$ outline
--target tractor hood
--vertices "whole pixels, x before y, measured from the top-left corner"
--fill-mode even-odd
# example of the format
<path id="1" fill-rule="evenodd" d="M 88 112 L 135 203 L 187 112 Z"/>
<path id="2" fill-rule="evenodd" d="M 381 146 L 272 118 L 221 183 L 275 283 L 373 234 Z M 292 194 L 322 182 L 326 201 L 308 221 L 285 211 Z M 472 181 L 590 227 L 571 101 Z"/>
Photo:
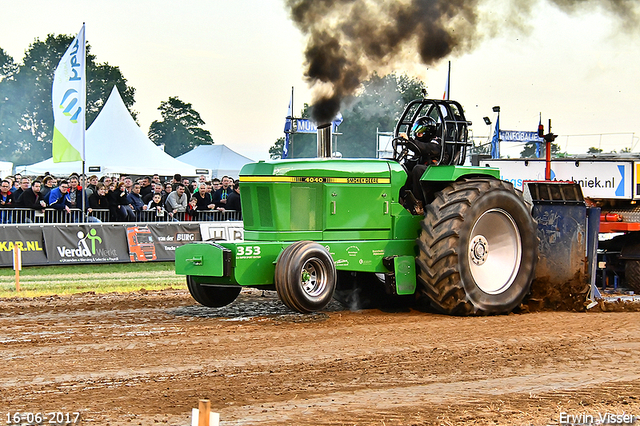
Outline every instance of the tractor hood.
<path id="1" fill-rule="evenodd" d="M 397 202 L 400 188 L 404 185 L 407 175 L 401 165 L 391 160 L 367 159 L 300 159 L 251 163 L 244 166 L 240 173 L 242 210 L 246 237 L 256 239 L 268 238 L 295 239 L 322 239 L 327 232 L 335 232 L 346 238 L 361 237 L 366 234 L 371 238 L 388 238 L 391 227 L 391 205 Z"/>

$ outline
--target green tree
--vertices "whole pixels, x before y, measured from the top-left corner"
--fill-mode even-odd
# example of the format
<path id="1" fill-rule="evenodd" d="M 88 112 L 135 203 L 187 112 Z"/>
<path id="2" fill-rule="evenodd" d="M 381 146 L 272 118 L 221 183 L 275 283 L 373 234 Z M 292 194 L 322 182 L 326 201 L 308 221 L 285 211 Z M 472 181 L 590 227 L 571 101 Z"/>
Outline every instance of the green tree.
<path id="1" fill-rule="evenodd" d="M 383 77 L 374 74 L 370 79 L 364 82 L 361 90 L 357 95 L 345 100 L 344 104 L 349 106 L 343 109 L 343 123 L 338 127 L 342 135 L 338 137 L 337 150 L 342 153 L 343 157 L 377 157 L 377 131 L 392 131 L 404 108 L 411 100 L 422 97 L 422 93 L 426 88 L 422 82 L 412 77 L 405 75 L 390 74 Z"/>
<path id="2" fill-rule="evenodd" d="M 598 154 L 603 152 L 603 149 L 598 148 L 594 147 L 589 147 L 587 151 L 588 154 Z"/>
<path id="3" fill-rule="evenodd" d="M 480 141 L 472 138 L 471 143 L 472 141 L 472 146 L 470 151 L 469 154 L 490 155 L 491 153 L 491 143 L 486 141 Z"/>
<path id="4" fill-rule="evenodd" d="M 175 157 L 185 153 L 199 145 L 210 144 L 214 143 L 209 131 L 205 130 L 200 127 L 205 123 L 198 112 L 194 110 L 191 103 L 186 103 L 182 101 L 177 97 L 169 97 L 169 101 L 163 101 L 158 109 L 161 111 L 162 121 L 154 121 L 151 125 L 148 135 L 151 140 L 158 145 L 164 144 L 165 152 Z"/>
<path id="5" fill-rule="evenodd" d="M 523 149 L 520 154 L 520 158 L 536 158 L 536 142 L 528 142 Z M 551 142 L 551 152 L 552 156 L 556 157 L 560 156 L 561 152 L 561 148 L 558 144 Z M 546 145 L 543 141 L 540 144 L 540 158 L 545 158 L 546 154 Z"/>
<path id="6" fill-rule="evenodd" d="M 2 109 L 11 110 L 10 117 L 5 116 L 0 124 L 0 144 L 10 150 L 11 154 L 2 157 L 15 163 L 28 163 L 42 160 L 51 156 L 51 143 L 53 128 L 53 117 L 51 99 L 51 90 L 54 71 L 63 55 L 75 36 L 49 34 L 44 42 L 36 38 L 26 51 L 23 62 L 9 78 L 0 79 L 0 93 L 5 94 Z M 112 89 L 116 84 L 126 106 L 130 108 L 133 104 L 135 89 L 129 87 L 119 68 L 106 63 L 102 64 L 97 63 L 95 56 L 90 53 L 91 47 L 87 42 L 87 99 L 86 112 L 87 126 L 91 125 Z"/>
<path id="7" fill-rule="evenodd" d="M 375 73 L 370 79 L 364 82 L 359 92 L 355 95 L 343 100 L 342 116 L 344 120 L 338 131 L 341 135 L 334 136 L 334 150 L 339 152 L 345 157 L 376 157 L 377 153 L 376 131 L 392 131 L 404 108 L 410 101 L 420 97 L 425 89 L 424 83 L 412 77 L 404 75 L 391 74 L 381 77 Z M 312 157 L 316 155 L 316 146 L 317 140 L 315 134 L 292 134 L 291 158 Z M 310 107 L 305 104 L 305 108 L 302 112 L 302 117 L 309 116 Z M 272 148 L 277 153 L 277 148 L 275 144 Z"/>
<path id="8" fill-rule="evenodd" d="M 520 154 L 521 159 L 522 158 L 536 158 L 536 143 L 532 142 L 527 142 L 529 143 L 526 143 L 523 149 Z M 542 156 L 542 144 L 541 146 L 541 150 L 540 151 Z"/>
<path id="9" fill-rule="evenodd" d="M 269 151 L 270 157 L 270 159 L 274 160 L 277 159 L 281 159 L 285 140 L 285 137 L 281 137 L 276 140 L 276 141 L 274 145 L 270 147 Z"/>
<path id="10" fill-rule="evenodd" d="M 17 130 L 18 117 L 12 105 L 16 98 L 17 94 L 15 82 L 15 75 L 18 71 L 18 66 L 14 61 L 12 57 L 6 54 L 4 50 L 0 48 L 0 159 L 11 158 L 12 153 L 16 152 L 16 147 L 11 137 Z"/>

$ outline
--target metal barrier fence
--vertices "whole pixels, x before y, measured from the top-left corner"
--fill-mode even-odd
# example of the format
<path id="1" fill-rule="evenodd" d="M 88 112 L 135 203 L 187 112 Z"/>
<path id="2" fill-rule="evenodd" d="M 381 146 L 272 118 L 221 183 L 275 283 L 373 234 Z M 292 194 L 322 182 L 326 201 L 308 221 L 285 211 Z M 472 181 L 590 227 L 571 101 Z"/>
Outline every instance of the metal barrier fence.
<path id="1" fill-rule="evenodd" d="M 107 209 L 94 209 L 89 213 L 85 213 L 78 209 L 72 209 L 68 212 L 64 210 L 51 209 L 37 210 L 26 208 L 10 208 L 8 209 L 0 209 L 0 224 L 26 224 L 33 223 L 37 224 L 56 223 L 81 223 L 104 222 L 122 222 L 111 217 L 111 212 Z M 242 217 L 241 212 L 232 210 L 220 211 L 197 211 L 190 215 L 184 212 L 180 212 L 173 214 L 166 212 L 159 214 L 155 211 L 145 211 L 137 212 L 135 222 L 161 222 L 184 221 L 241 221 Z"/>

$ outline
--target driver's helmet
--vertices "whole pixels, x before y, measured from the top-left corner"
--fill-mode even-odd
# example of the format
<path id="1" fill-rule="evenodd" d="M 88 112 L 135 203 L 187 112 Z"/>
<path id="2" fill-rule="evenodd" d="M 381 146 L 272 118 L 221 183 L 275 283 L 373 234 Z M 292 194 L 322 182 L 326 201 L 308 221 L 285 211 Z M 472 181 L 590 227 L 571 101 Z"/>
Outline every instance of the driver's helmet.
<path id="1" fill-rule="evenodd" d="M 416 119 L 412 127 L 411 131 L 411 135 L 413 139 L 418 141 L 425 142 L 431 142 L 435 138 L 436 134 L 437 122 L 432 118 L 427 116 L 423 116 Z"/>

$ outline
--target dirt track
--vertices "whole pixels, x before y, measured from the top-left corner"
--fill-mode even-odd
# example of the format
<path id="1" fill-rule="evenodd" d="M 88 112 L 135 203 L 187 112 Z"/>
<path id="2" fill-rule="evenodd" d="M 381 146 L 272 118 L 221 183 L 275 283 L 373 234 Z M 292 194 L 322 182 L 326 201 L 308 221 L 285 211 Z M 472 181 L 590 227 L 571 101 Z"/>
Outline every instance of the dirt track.
<path id="1" fill-rule="evenodd" d="M 569 415 L 630 414 L 640 415 L 640 312 L 594 313 L 548 312 L 477 318 L 456 318 L 420 312 L 344 311 L 335 303 L 325 312 L 307 316 L 290 313 L 271 292 L 245 291 L 232 306 L 215 311 L 196 305 L 185 290 L 122 295 L 85 295 L 57 298 L 0 300 L 0 425 L 6 424 L 7 412 L 81 412 L 81 424 L 120 425 L 190 425 L 190 411 L 201 398 L 209 398 L 223 425 L 443 425 L 558 425 L 563 412 Z"/>

